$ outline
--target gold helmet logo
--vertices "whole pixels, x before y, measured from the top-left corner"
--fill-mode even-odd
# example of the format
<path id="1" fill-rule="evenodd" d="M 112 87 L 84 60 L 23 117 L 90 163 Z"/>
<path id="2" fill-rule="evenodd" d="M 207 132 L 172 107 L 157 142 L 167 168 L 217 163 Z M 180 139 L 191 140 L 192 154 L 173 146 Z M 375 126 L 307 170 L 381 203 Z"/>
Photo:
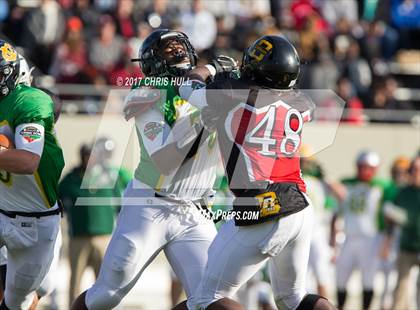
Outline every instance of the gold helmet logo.
<path id="1" fill-rule="evenodd" d="M 254 58 L 257 62 L 259 62 L 263 59 L 266 54 L 270 52 L 273 46 L 270 42 L 264 39 L 261 39 L 250 52 L 250 56 Z"/>
<path id="2" fill-rule="evenodd" d="M 4 43 L 0 48 L 1 54 L 3 59 L 4 59 L 7 61 L 16 61 L 17 59 L 17 53 L 11 45 L 7 43 Z"/>

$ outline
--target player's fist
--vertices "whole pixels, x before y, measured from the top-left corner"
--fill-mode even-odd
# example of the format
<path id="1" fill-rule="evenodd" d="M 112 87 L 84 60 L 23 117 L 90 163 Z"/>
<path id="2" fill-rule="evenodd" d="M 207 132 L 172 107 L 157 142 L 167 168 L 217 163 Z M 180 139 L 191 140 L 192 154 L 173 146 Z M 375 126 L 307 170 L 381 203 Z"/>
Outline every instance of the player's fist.
<path id="1" fill-rule="evenodd" d="M 229 73 L 231 72 L 239 69 L 238 62 L 234 59 L 228 56 L 223 55 L 219 55 L 216 59 L 212 60 L 210 63 L 216 70 L 216 74 L 225 73 Z"/>
<path id="2" fill-rule="evenodd" d="M 5 149 L 10 149 L 14 148 L 14 144 L 12 140 L 4 134 L 0 134 L 0 151 L 4 150 Z"/>

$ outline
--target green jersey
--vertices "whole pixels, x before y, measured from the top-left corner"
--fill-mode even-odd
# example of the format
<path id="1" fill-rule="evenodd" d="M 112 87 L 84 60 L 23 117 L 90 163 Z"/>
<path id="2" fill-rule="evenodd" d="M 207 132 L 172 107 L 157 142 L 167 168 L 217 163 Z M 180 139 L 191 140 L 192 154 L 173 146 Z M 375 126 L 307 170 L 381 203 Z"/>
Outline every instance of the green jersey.
<path id="1" fill-rule="evenodd" d="M 86 236 L 111 234 L 113 230 L 117 209 L 116 207 L 109 204 L 99 205 L 75 205 L 76 200 L 80 197 L 95 197 L 112 198 L 121 196 L 131 177 L 131 173 L 123 169 L 118 169 L 105 165 L 95 165 L 90 173 L 79 167 L 74 169 L 64 177 L 59 186 L 60 197 L 63 203 L 68 216 L 69 226 L 69 231 L 72 236 Z M 82 183 L 87 178 L 87 183 L 95 187 L 87 189 L 81 187 Z M 117 183 L 113 184 L 116 177 Z"/>
<path id="2" fill-rule="evenodd" d="M 420 253 L 420 188 L 412 186 L 407 186 L 400 191 L 395 198 L 393 202 L 407 214 L 407 222 L 403 224 L 401 229 L 400 246 L 401 249 L 407 251 Z"/>
<path id="3" fill-rule="evenodd" d="M 64 164 L 62 151 L 56 139 L 54 131 L 54 124 L 53 103 L 50 97 L 40 90 L 20 84 L 8 95 L 0 99 L 0 134 L 4 134 L 14 141 L 16 148 L 33 152 L 41 157 L 37 171 L 32 175 L 19 175 L 4 171 L 0 171 L 0 208 L 5 210 L 27 212 L 36 212 L 43 211 L 54 206 L 57 200 L 58 183 Z"/>

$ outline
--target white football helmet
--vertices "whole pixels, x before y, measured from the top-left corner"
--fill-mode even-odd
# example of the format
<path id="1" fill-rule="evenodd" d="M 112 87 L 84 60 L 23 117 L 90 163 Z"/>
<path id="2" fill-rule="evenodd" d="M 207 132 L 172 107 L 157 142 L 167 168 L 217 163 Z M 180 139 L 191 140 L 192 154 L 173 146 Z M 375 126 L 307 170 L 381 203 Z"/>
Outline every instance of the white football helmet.
<path id="1" fill-rule="evenodd" d="M 379 154 L 373 151 L 366 150 L 368 151 L 363 151 L 359 153 L 357 158 L 356 163 L 358 165 L 364 164 L 368 165 L 372 167 L 378 167 L 380 164 L 381 160 Z"/>

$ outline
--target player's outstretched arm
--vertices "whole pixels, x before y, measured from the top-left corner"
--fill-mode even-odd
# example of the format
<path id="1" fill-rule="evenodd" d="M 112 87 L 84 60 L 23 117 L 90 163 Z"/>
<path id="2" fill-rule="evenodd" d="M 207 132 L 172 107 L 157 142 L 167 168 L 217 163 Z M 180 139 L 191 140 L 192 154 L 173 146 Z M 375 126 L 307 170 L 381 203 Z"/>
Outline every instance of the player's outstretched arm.
<path id="1" fill-rule="evenodd" d="M 201 131 L 200 124 L 196 121 L 188 113 L 178 118 L 171 127 L 165 120 L 163 115 L 155 109 L 150 109 L 136 118 L 136 123 L 137 129 L 142 141 L 142 146 L 145 152 L 149 155 L 155 166 L 163 175 L 169 175 L 178 169 L 189 155 L 191 149 L 194 145 L 197 139 L 201 139 Z"/>
<path id="2" fill-rule="evenodd" d="M 346 186 L 339 182 L 327 182 L 326 180 L 325 184 L 326 184 L 329 191 L 340 203 L 342 202 L 346 199 L 347 195 L 347 191 Z"/>
<path id="3" fill-rule="evenodd" d="M 158 169 L 163 175 L 169 175 L 180 167 L 185 158 L 189 148 L 185 148 L 185 152 L 182 152 L 182 150 L 178 149 L 174 143 L 168 145 L 164 148 L 154 153 L 151 158 L 155 165 Z"/>
<path id="4" fill-rule="evenodd" d="M 170 130 L 168 137 L 162 146 L 155 152 L 151 154 L 151 158 L 158 168 L 164 175 L 168 175 L 179 168 L 184 162 L 186 160 L 194 156 L 202 142 L 206 140 L 206 134 L 204 134 L 202 126 L 198 120 L 192 120 L 191 115 L 187 114 L 177 119 Z"/>
<path id="5" fill-rule="evenodd" d="M 37 171 L 40 160 L 40 156 L 34 153 L 25 150 L 13 149 L 4 150 L 0 151 L 0 170 L 6 171 L 10 173 L 26 175 L 34 174 Z"/>

